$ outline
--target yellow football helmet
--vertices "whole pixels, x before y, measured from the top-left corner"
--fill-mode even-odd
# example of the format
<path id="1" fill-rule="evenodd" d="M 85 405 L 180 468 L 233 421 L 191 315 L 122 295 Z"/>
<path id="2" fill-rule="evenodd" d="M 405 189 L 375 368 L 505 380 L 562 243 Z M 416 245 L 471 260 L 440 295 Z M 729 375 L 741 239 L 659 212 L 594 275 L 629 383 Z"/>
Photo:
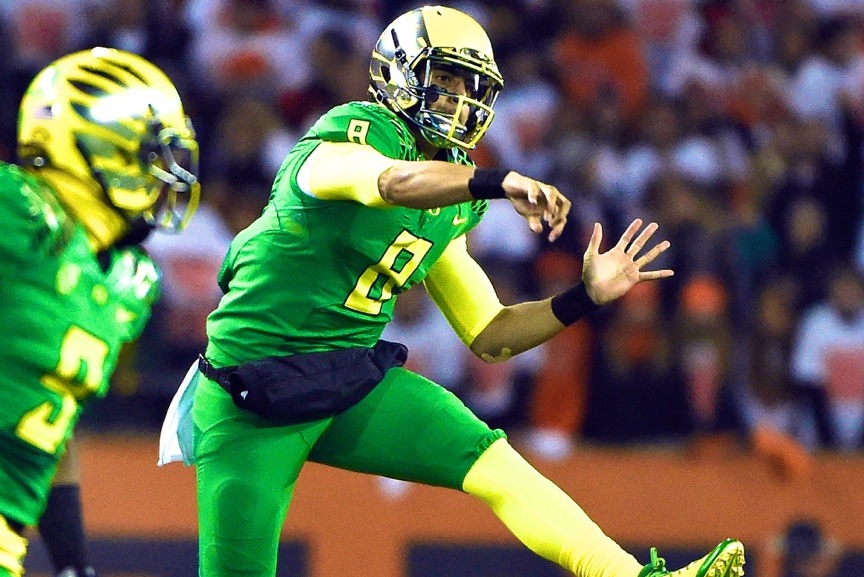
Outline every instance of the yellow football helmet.
<path id="1" fill-rule="evenodd" d="M 472 149 L 486 132 L 494 116 L 493 105 L 503 85 L 503 79 L 495 62 L 491 42 L 480 24 L 463 12 L 443 6 L 424 6 L 401 15 L 386 28 L 377 41 L 370 63 L 370 91 L 375 99 L 420 129 L 421 134 L 431 143 L 439 147 L 458 147 Z M 465 80 L 468 95 L 451 94 L 430 83 L 432 68 L 444 68 L 457 74 Z M 452 98 L 457 104 L 453 115 L 431 109 L 429 105 L 442 96 Z M 467 106 L 467 122 L 461 122 Z"/>
<path id="2" fill-rule="evenodd" d="M 41 71 L 31 83 L 21 102 L 18 127 L 18 154 L 22 163 L 34 169 L 51 168 L 69 174 L 102 197 L 97 200 L 111 206 L 130 223 L 142 217 L 153 227 L 171 232 L 182 230 L 197 207 L 200 194 L 198 178 L 198 146 L 191 123 L 185 114 L 176 88 L 162 71 L 142 57 L 116 49 L 96 48 L 62 57 Z"/>

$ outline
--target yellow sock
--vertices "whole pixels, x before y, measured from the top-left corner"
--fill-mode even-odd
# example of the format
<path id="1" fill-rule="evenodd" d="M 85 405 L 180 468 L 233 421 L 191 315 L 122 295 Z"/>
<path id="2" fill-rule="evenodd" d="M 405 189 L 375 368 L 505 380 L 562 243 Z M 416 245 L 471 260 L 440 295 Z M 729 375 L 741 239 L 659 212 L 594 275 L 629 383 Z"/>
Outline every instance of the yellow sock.
<path id="1" fill-rule="evenodd" d="M 469 471 L 463 483 L 463 490 L 483 500 L 519 540 L 535 553 L 568 569 L 579 577 L 636 577 L 642 568 L 641 564 L 601 530 L 570 497 L 525 461 L 503 438 L 491 445 Z"/>

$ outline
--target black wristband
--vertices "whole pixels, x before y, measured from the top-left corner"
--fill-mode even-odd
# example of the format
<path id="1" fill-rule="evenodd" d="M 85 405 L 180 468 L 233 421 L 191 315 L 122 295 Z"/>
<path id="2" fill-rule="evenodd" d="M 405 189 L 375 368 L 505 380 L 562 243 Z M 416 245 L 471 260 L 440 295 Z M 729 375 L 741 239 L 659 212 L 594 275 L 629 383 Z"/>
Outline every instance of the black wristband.
<path id="1" fill-rule="evenodd" d="M 468 182 L 468 190 L 472 197 L 476 199 L 486 199 L 505 198 L 506 194 L 503 188 L 503 181 L 511 170 L 500 168 L 495 168 L 487 169 L 477 168 Z"/>
<path id="2" fill-rule="evenodd" d="M 597 310 L 600 306 L 593 302 L 588 294 L 584 284 L 580 282 L 566 291 L 555 296 L 551 300 L 551 305 L 553 313 L 560 322 L 566 326 L 573 324 L 583 317 Z"/>

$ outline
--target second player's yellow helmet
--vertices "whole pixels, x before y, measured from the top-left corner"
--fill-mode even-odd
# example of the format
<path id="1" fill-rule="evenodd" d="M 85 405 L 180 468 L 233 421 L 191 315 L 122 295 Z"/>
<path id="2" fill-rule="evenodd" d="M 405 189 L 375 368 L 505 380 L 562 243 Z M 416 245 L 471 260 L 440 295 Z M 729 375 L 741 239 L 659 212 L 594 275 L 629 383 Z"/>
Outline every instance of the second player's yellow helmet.
<path id="1" fill-rule="evenodd" d="M 129 221 L 142 217 L 154 227 L 169 231 L 182 230 L 197 207 L 200 191 L 197 172 L 198 147 L 194 132 L 174 85 L 160 69 L 140 56 L 115 49 L 95 48 L 66 56 L 49 65 L 36 76 L 27 90 L 20 106 L 18 129 L 18 153 L 22 163 L 36 169 L 49 167 L 74 177 Z"/>
<path id="2" fill-rule="evenodd" d="M 443 6 L 425 6 L 410 11 L 400 16 L 389 25 L 380 36 L 373 52 L 370 67 L 370 90 L 374 98 L 420 129 L 423 136 L 436 146 L 472 149 L 486 132 L 494 116 L 493 105 L 503 85 L 503 79 L 495 62 L 491 43 L 486 33 L 478 22 L 463 12 Z M 431 67 L 444 67 L 461 75 L 466 81 L 467 95 L 453 95 L 445 93 L 429 83 Z M 458 102 L 454 114 L 445 114 L 430 108 L 428 104 L 443 96 L 452 98 Z M 467 106 L 467 122 L 460 121 Z"/>

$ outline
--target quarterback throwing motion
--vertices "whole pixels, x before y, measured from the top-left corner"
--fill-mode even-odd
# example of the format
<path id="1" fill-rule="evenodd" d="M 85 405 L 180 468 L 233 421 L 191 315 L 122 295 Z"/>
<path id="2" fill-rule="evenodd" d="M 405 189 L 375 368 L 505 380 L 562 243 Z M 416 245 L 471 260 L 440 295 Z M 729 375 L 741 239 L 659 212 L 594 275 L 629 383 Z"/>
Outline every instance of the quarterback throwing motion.
<path id="1" fill-rule="evenodd" d="M 528 548 L 583 577 L 656 577 L 670 574 L 655 553 L 645 568 L 601 531 L 567 495 L 531 467 L 508 443 L 504 431 L 490 429 L 446 389 L 402 367 L 405 347 L 379 340 L 399 294 L 422 282 L 461 340 L 486 362 L 500 362 L 542 343 L 599 306 L 621 296 L 637 283 L 671 276 L 671 270 L 645 270 L 669 243 L 645 248 L 658 226 L 635 220 L 611 250 L 600 253 L 602 230 L 597 224 L 585 254 L 583 282 L 550 299 L 503 307 L 488 278 L 467 251 L 465 234 L 480 222 L 490 202 L 509 202 L 533 230 L 557 239 L 566 223 L 570 202 L 554 187 L 506 169 L 475 169 L 467 155 L 492 123 L 495 100 L 503 85 L 488 37 L 478 22 L 451 8 L 427 6 L 403 14 L 385 29 L 373 52 L 370 70 L 372 101 L 339 105 L 321 117 L 284 160 L 263 215 L 234 239 L 218 279 L 225 295 L 208 320 L 208 348 L 178 394 L 167 432 L 178 437 L 185 461 L 197 465 L 201 576 L 274 576 L 280 533 L 301 468 L 306 461 L 464 491 L 484 501 Z M 741 576 L 744 550 L 738 541 L 726 540 L 700 560 L 672 574 L 681 577 Z"/>

